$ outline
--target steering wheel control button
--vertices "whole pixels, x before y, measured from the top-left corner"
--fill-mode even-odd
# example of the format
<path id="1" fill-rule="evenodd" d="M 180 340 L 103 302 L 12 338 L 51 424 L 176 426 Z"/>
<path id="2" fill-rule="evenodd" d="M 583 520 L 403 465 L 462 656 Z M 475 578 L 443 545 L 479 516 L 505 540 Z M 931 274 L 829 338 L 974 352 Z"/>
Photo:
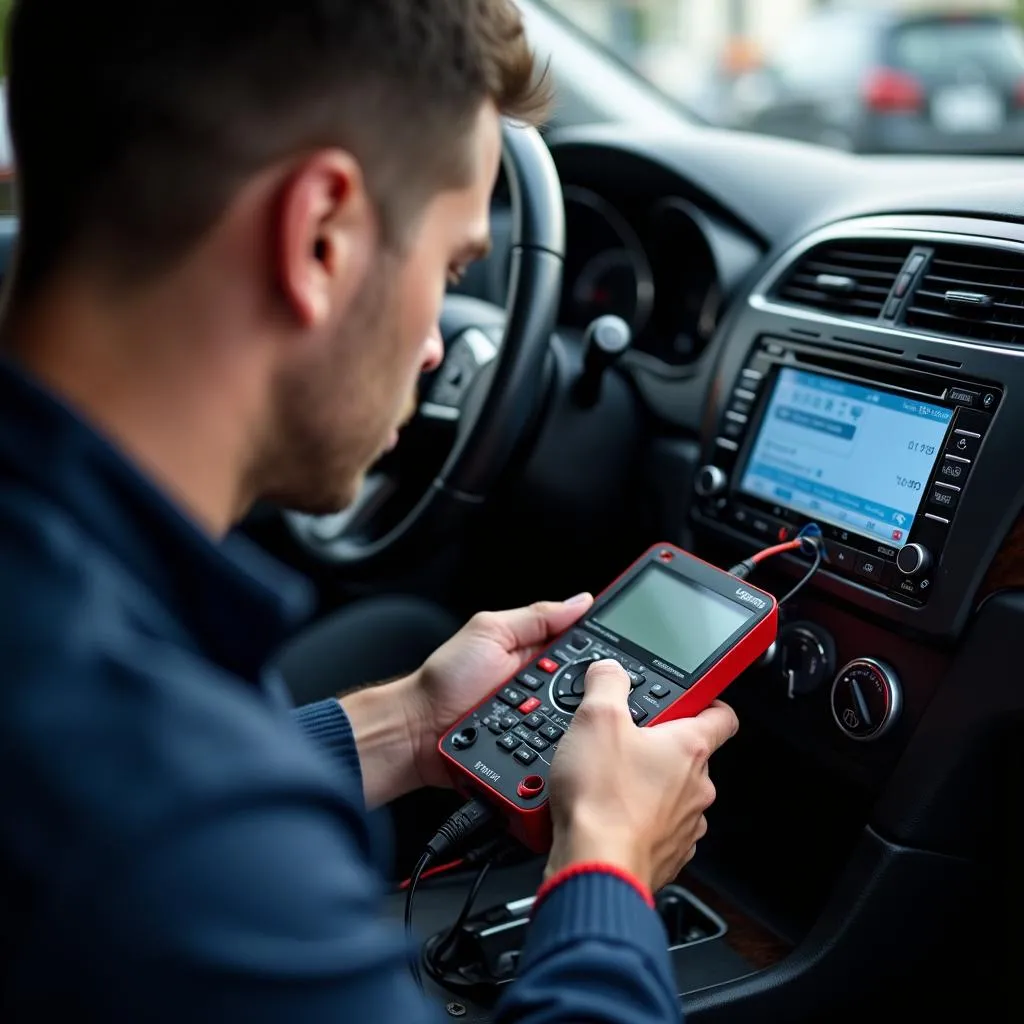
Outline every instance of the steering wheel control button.
<path id="1" fill-rule="evenodd" d="M 530 714 L 524 719 L 523 724 L 528 728 L 536 730 L 540 728 L 544 723 L 543 717 L 538 713 L 535 712 Z"/>
<path id="2" fill-rule="evenodd" d="M 499 735 L 505 731 L 501 723 L 492 718 L 488 717 L 489 718 L 484 718 L 482 723 L 492 734 Z"/>
<path id="3" fill-rule="evenodd" d="M 897 556 L 897 568 L 906 576 L 915 576 L 926 572 L 932 564 L 932 557 L 928 549 L 917 543 L 912 543 L 902 547 Z"/>
<path id="4" fill-rule="evenodd" d="M 644 721 L 648 717 L 648 713 L 643 709 L 631 704 L 629 708 L 631 717 L 634 723 L 638 725 Z"/>
<path id="5" fill-rule="evenodd" d="M 537 759 L 537 754 L 528 747 L 523 747 L 515 752 L 514 757 L 519 763 L 526 765 L 532 764 Z"/>
<path id="6" fill-rule="evenodd" d="M 520 797 L 524 799 L 531 799 L 540 795 L 544 789 L 546 784 L 544 778 L 539 775 L 529 775 L 522 779 L 517 786 L 517 792 Z"/>
<path id="7" fill-rule="evenodd" d="M 536 697 L 529 697 L 519 705 L 518 710 L 521 714 L 528 715 L 532 713 L 541 706 L 541 701 Z"/>
<path id="8" fill-rule="evenodd" d="M 560 664 L 551 657 L 546 657 L 541 659 L 537 663 L 538 669 L 550 675 L 558 671 Z"/>
<path id="9" fill-rule="evenodd" d="M 453 735 L 452 740 L 452 746 L 457 750 L 464 750 L 470 748 L 476 742 L 478 735 L 477 729 L 472 727 L 466 727 Z"/>
<path id="10" fill-rule="evenodd" d="M 546 739 L 541 736 L 533 733 L 526 738 L 526 743 L 535 750 L 541 752 L 545 751 L 549 748 L 550 744 Z"/>
<path id="11" fill-rule="evenodd" d="M 540 676 L 532 672 L 527 671 L 519 674 L 516 679 L 516 683 L 531 691 L 537 691 L 545 684 L 545 680 Z"/>
<path id="12" fill-rule="evenodd" d="M 831 707 L 834 720 L 841 731 L 850 739 L 860 741 L 873 741 L 884 735 L 898 718 L 902 707 L 902 691 L 894 670 L 884 663 L 871 658 L 859 658 L 847 664 L 838 674 L 833 684 L 831 695 Z"/>
<path id="13" fill-rule="evenodd" d="M 637 671 L 633 669 L 627 669 L 627 673 L 630 678 L 631 688 L 635 688 L 646 681 L 646 677 L 643 671 Z"/>
<path id="14" fill-rule="evenodd" d="M 651 688 L 649 692 L 651 696 L 657 699 L 662 699 L 670 694 L 670 689 L 668 686 L 662 683 L 656 683 Z"/>
<path id="15" fill-rule="evenodd" d="M 550 742 L 555 743 L 564 735 L 564 731 L 560 728 L 552 724 L 546 724 L 539 729 L 538 733 Z"/>
<path id="16" fill-rule="evenodd" d="M 511 686 L 507 686 L 498 693 L 498 699 L 504 703 L 511 707 L 518 708 L 527 698 L 527 694 Z"/>
<path id="17" fill-rule="evenodd" d="M 498 739 L 497 744 L 504 749 L 509 752 L 515 751 L 520 746 L 520 742 L 519 738 L 512 734 L 508 734 Z"/>
<path id="18" fill-rule="evenodd" d="M 531 735 L 531 731 L 523 725 L 521 724 L 515 727 L 512 731 L 514 735 L 524 742 L 528 740 L 529 736 Z"/>
<path id="19" fill-rule="evenodd" d="M 501 726 L 504 731 L 508 731 L 519 722 L 515 715 L 506 714 L 501 717 L 499 721 Z"/>

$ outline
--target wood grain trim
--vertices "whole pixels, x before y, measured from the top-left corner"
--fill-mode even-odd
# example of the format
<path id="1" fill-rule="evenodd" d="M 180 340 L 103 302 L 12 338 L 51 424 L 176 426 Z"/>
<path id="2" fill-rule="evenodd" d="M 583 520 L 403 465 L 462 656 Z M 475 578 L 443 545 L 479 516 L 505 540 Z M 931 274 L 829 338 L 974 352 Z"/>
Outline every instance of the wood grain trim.
<path id="1" fill-rule="evenodd" d="M 1024 511 L 1022 511 L 1005 539 L 991 564 L 978 592 L 978 601 L 997 591 L 1013 587 L 1024 587 Z"/>
<path id="2" fill-rule="evenodd" d="M 730 903 L 715 891 L 684 872 L 677 882 L 691 892 L 724 920 L 728 928 L 724 941 L 732 950 L 758 970 L 769 968 L 783 960 L 791 951 L 792 947 L 773 933 Z"/>

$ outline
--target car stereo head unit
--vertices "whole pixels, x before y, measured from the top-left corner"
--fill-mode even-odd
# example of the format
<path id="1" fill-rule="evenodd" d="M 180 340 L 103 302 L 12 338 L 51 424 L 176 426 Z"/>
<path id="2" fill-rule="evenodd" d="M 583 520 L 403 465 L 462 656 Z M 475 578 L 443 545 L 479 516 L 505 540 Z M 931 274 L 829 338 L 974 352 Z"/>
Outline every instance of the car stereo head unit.
<path id="1" fill-rule="evenodd" d="M 912 375 L 881 367 L 874 372 L 861 361 L 823 366 L 800 358 L 798 345 L 769 341 L 758 346 L 742 372 L 725 410 L 711 461 L 697 476 L 698 514 L 763 541 L 785 540 L 809 522 L 819 523 L 825 533 L 828 568 L 873 589 L 918 605 L 927 603 L 949 530 L 1001 393 L 999 389 L 927 374 Z"/>

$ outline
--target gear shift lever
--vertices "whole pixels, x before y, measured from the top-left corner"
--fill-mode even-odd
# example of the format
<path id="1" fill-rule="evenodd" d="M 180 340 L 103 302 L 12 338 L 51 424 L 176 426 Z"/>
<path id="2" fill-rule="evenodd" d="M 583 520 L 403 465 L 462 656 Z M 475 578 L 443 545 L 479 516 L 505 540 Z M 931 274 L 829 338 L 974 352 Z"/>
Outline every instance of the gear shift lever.
<path id="1" fill-rule="evenodd" d="M 575 385 L 574 398 L 578 407 L 589 408 L 596 404 L 600 396 L 602 378 L 605 372 L 619 360 L 632 343 L 632 330 L 625 320 L 615 315 L 604 315 L 592 321 L 586 329 L 583 341 L 584 347 L 583 370 Z"/>

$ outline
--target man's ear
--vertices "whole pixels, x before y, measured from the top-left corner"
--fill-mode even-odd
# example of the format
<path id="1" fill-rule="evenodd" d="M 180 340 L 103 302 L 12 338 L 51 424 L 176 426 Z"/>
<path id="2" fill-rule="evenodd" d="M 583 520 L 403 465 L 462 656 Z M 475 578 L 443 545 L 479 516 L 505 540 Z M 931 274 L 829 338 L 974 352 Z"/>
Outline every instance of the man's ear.
<path id="1" fill-rule="evenodd" d="M 315 327 L 337 316 L 357 292 L 369 265 L 370 256 L 376 241 L 376 221 L 359 164 L 350 154 L 335 150 L 324 150 L 311 155 L 294 170 L 283 186 L 276 221 L 277 228 L 274 241 L 279 281 L 286 300 L 302 327 Z"/>

